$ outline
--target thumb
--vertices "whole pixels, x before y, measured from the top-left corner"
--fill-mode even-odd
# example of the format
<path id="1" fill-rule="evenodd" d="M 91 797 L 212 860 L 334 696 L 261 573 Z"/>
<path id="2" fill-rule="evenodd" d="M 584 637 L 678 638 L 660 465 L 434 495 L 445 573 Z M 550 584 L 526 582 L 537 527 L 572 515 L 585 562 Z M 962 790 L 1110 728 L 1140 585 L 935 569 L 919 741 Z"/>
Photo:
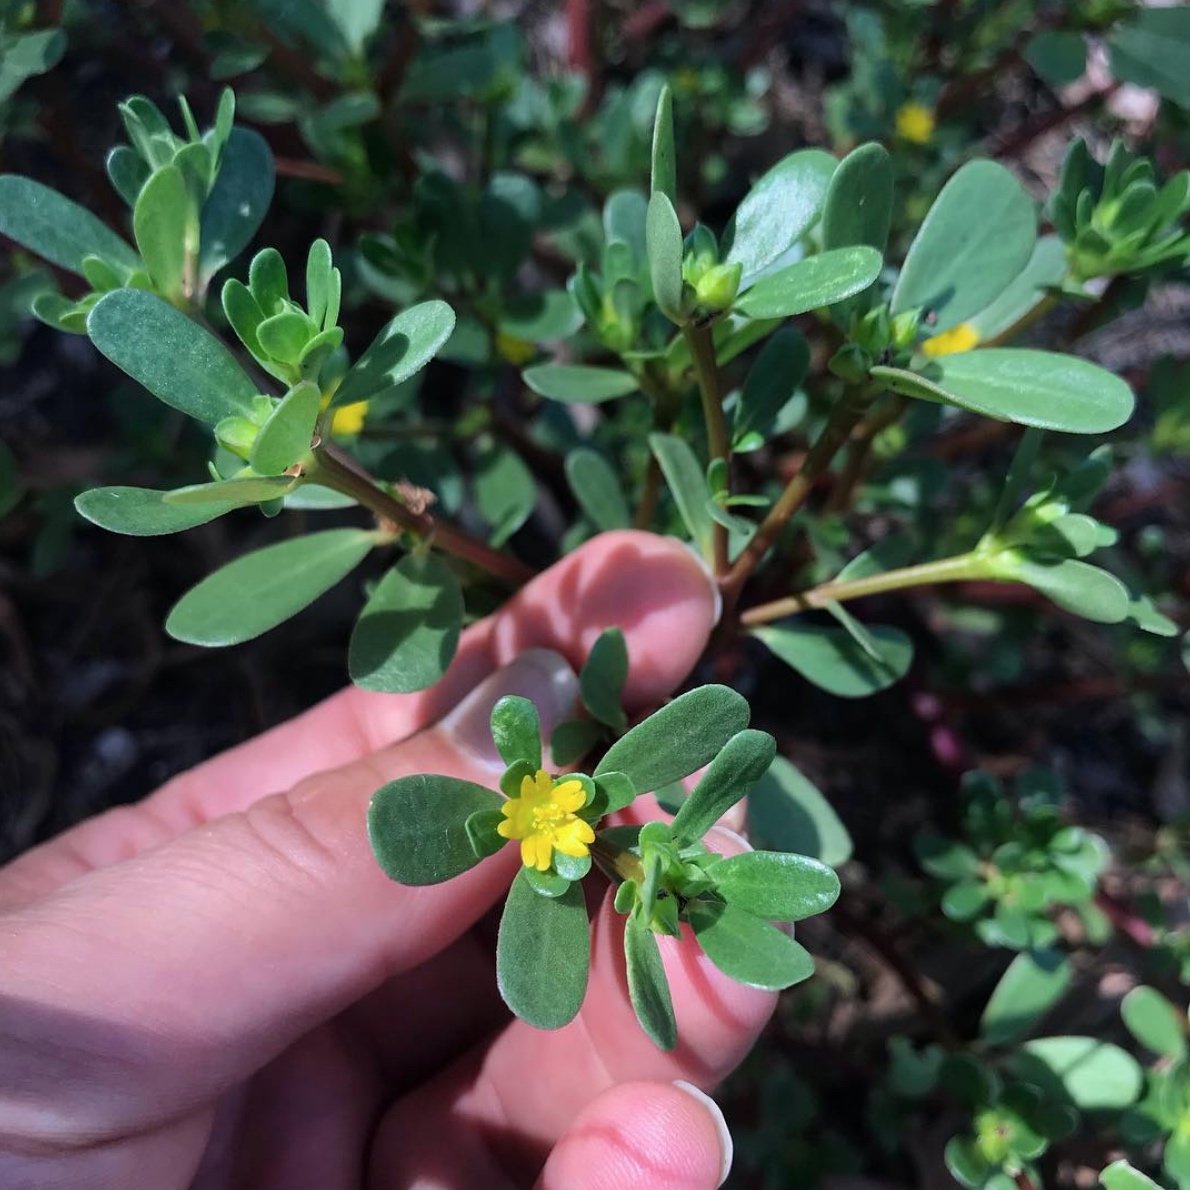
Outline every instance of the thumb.
<path id="1" fill-rule="evenodd" d="M 52 1130 L 28 1139 L 53 1144 L 60 1126 L 75 1135 L 111 1136 L 192 1110 L 256 1070 L 312 1027 L 343 1010 L 391 977 L 444 948 L 470 926 L 509 884 L 518 859 L 512 847 L 443 885 L 416 888 L 394 884 L 379 869 L 366 838 L 366 807 L 376 787 L 399 776 L 432 771 L 493 786 L 504 768 L 491 743 L 487 724 L 494 701 L 511 692 L 535 701 L 546 733 L 576 707 L 576 676 L 560 654 L 536 648 L 482 682 L 445 720 L 396 746 L 306 781 L 125 861 L 87 874 L 1 921 L 6 959 L 0 979 L 0 1069 L 15 1059 L 25 1068 L 17 1114 L 31 1128 Z M 40 1047 L 59 1056 L 54 1062 L 30 1062 Z M 0 1091 L 0 1115 L 12 1129 L 11 1109 Z"/>

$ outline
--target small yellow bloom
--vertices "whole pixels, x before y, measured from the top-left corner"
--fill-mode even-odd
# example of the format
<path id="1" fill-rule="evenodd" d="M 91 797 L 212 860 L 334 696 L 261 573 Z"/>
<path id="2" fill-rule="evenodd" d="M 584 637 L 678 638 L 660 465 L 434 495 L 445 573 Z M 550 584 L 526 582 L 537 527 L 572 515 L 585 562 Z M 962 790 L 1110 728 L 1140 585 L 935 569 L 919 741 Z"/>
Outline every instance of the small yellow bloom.
<path id="1" fill-rule="evenodd" d="M 332 433 L 336 435 L 352 436 L 358 434 L 362 430 L 365 420 L 369 403 L 365 401 L 358 401 L 338 408 L 334 411 L 332 419 Z"/>
<path id="2" fill-rule="evenodd" d="M 898 109 L 895 119 L 895 130 L 897 135 L 903 139 L 918 144 L 927 144 L 933 135 L 936 123 L 932 109 L 920 103 L 911 101 L 904 104 Z"/>
<path id="3" fill-rule="evenodd" d="M 584 785 L 576 779 L 566 779 L 556 784 L 547 772 L 539 769 L 535 775 L 523 777 L 519 797 L 510 799 L 502 805 L 504 819 L 496 829 L 504 838 L 520 840 L 523 865 L 545 872 L 551 866 L 554 850 L 575 858 L 587 855 L 596 835 L 591 826 L 576 814 L 586 800 Z"/>
<path id="4" fill-rule="evenodd" d="M 536 348 L 533 344 L 503 332 L 498 332 L 495 338 L 495 348 L 500 357 L 507 362 L 518 366 L 526 363 L 537 354 Z"/>
<path id="5" fill-rule="evenodd" d="M 971 324 L 965 322 L 926 340 L 921 345 L 922 352 L 930 358 L 970 351 L 980 343 L 980 335 Z"/>

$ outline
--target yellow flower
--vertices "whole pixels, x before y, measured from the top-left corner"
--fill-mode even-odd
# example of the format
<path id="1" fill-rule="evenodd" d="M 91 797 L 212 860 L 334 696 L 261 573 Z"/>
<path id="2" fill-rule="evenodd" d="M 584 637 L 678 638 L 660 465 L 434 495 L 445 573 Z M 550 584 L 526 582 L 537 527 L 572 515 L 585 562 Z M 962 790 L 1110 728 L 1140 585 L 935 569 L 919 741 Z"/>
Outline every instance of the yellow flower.
<path id="1" fill-rule="evenodd" d="M 352 436 L 357 434 L 363 429 L 368 407 L 368 401 L 358 401 L 338 408 L 334 411 L 332 419 L 332 433 L 336 435 Z"/>
<path id="2" fill-rule="evenodd" d="M 951 354 L 970 351 L 980 343 L 980 335 L 971 324 L 965 322 L 926 340 L 921 345 L 922 352 L 930 358 Z"/>
<path id="3" fill-rule="evenodd" d="M 527 362 L 537 354 L 536 348 L 533 344 L 503 332 L 498 332 L 495 338 L 495 345 L 497 353 L 507 362 L 518 366 Z"/>
<path id="4" fill-rule="evenodd" d="M 575 779 L 563 780 L 556 785 L 547 772 L 539 769 L 534 776 L 524 776 L 519 797 L 510 799 L 502 805 L 504 819 L 496 829 L 504 838 L 520 840 L 522 864 L 544 872 L 550 868 L 554 849 L 565 855 L 578 858 L 587 855 L 595 836 L 593 828 L 575 814 L 585 803 L 586 794 L 583 784 Z"/>
<path id="5" fill-rule="evenodd" d="M 911 101 L 904 104 L 898 109 L 895 119 L 895 129 L 898 136 L 913 143 L 924 144 L 929 142 L 935 130 L 935 117 L 932 109 L 920 103 Z"/>

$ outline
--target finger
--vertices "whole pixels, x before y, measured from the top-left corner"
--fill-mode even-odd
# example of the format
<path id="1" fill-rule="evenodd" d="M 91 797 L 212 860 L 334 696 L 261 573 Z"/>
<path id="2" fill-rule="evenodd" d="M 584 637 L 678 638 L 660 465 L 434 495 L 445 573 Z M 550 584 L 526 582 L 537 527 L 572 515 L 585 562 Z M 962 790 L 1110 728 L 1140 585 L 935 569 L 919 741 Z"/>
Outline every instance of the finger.
<path id="1" fill-rule="evenodd" d="M 489 1046 L 468 1056 L 426 1086 L 396 1103 L 378 1128 L 374 1171 L 392 1184 L 410 1183 L 424 1166 L 457 1161 L 457 1184 L 465 1184 L 475 1162 L 494 1159 L 526 1181 L 537 1173 L 547 1152 L 594 1096 L 619 1083 L 633 1080 L 686 1081 L 708 1090 L 741 1062 L 775 1007 L 775 994 L 736 983 L 713 967 L 691 936 L 658 939 L 678 1026 L 679 1044 L 670 1054 L 658 1050 L 640 1029 L 628 997 L 623 950 L 623 918 L 613 910 L 610 889 L 594 922 L 590 980 L 582 1009 L 574 1022 L 559 1031 L 541 1031 L 515 1020 Z M 435 1139 L 449 1120 L 466 1120 L 472 1127 L 473 1139 L 445 1154 L 434 1155 Z M 706 837 L 709 847 L 726 855 L 748 849 L 743 839 L 717 828 Z"/>
<path id="2" fill-rule="evenodd" d="M 631 665 L 624 697 L 631 707 L 653 704 L 673 691 L 675 673 L 686 675 L 697 661 L 718 613 L 718 593 L 701 562 L 678 542 L 642 532 L 622 531 L 597 536 L 525 586 L 498 612 L 466 630 L 448 673 L 431 689 L 411 695 L 384 695 L 349 686 L 305 714 L 219 756 L 169 783 L 155 798 L 158 813 L 179 814 L 184 825 L 246 806 L 265 789 L 287 788 L 311 773 L 342 765 L 414 733 L 441 716 L 487 675 L 529 648 L 547 648 L 562 654 L 577 671 L 601 631 L 618 625 L 625 633 Z"/>
<path id="3" fill-rule="evenodd" d="M 553 1149 L 536 1184 L 536 1190 L 638 1190 L 642 1185 L 654 1190 L 715 1190 L 723 1184 L 731 1168 L 733 1150 L 730 1134 L 720 1108 L 708 1096 L 685 1082 L 670 1084 L 635 1082 L 618 1085 L 604 1092 L 581 1111 Z"/>
<path id="4" fill-rule="evenodd" d="M 16 1077 L 0 1084 L 0 1130 L 30 1128 L 33 1137 L 57 1144 L 67 1136 L 108 1136 L 183 1114 L 259 1068 L 314 1025 L 337 1014 L 388 979 L 450 945 L 508 885 L 518 858 L 513 847 L 440 886 L 411 888 L 387 880 L 374 859 L 366 835 L 366 806 L 378 784 L 406 773 L 436 772 L 493 785 L 502 767 L 486 731 L 491 705 L 505 692 L 519 693 L 536 701 L 547 729 L 574 708 L 575 677 L 563 657 L 537 649 L 487 680 L 441 723 L 394 747 L 294 787 L 122 863 L 96 870 L 0 921 L 6 952 L 0 979 L 0 1069 L 17 1069 Z M 20 1102 L 4 1103 L 4 1085 L 21 1087 Z"/>
<path id="5" fill-rule="evenodd" d="M 535 645 L 559 651 L 577 668 L 601 630 L 614 624 L 623 628 L 632 665 L 625 693 L 629 704 L 645 705 L 666 696 L 696 662 L 717 614 L 717 595 L 702 565 L 681 544 L 647 534 L 620 531 L 595 538 L 524 588 L 502 611 L 467 630 L 448 673 L 434 688 L 414 695 L 382 695 L 350 687 L 300 716 L 181 775 L 139 805 L 114 809 L 25 854 L 0 873 L 0 908 L 25 901 L 88 870 L 117 862 L 219 815 L 245 809 L 266 791 L 287 788 L 313 773 L 345 765 L 413 733 L 441 716 L 489 673 Z"/>

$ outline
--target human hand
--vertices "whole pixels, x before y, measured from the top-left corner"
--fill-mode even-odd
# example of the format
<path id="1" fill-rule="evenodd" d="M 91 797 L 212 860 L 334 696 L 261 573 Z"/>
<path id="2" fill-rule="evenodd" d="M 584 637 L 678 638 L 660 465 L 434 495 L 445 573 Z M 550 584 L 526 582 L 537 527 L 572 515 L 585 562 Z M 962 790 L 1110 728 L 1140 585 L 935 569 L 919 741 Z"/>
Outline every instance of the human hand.
<path id="1" fill-rule="evenodd" d="M 695 664 L 713 624 L 715 596 L 705 574 L 684 548 L 654 536 L 624 532 L 597 538 L 530 584 L 498 613 L 467 630 L 448 675 L 432 691 L 390 697 L 349 688 L 301 716 L 178 777 L 140 804 L 108 811 L 0 869 L 0 1185 L 10 1188 L 169 1188 L 510 1187 L 598 1190 L 635 1186 L 697 1190 L 718 1185 L 730 1160 L 730 1140 L 713 1104 L 672 1085 L 675 1079 L 711 1088 L 742 1059 L 771 1012 L 775 997 L 723 977 L 688 941 L 660 940 L 682 1040 L 672 1054 L 657 1051 L 638 1027 L 624 987 L 621 923 L 606 897 L 594 920 L 591 980 L 582 1011 L 567 1028 L 547 1034 L 509 1017 L 495 989 L 491 931 L 479 919 L 505 892 L 517 865 L 516 848 L 507 848 L 450 883 L 425 888 L 394 885 L 379 871 L 365 835 L 366 804 L 378 785 L 411 772 L 437 772 L 492 784 L 503 769 L 487 735 L 489 707 L 504 693 L 522 694 L 538 703 L 546 733 L 576 705 L 575 667 L 603 627 L 622 627 L 633 664 L 625 699 L 643 708 L 667 696 Z"/>

